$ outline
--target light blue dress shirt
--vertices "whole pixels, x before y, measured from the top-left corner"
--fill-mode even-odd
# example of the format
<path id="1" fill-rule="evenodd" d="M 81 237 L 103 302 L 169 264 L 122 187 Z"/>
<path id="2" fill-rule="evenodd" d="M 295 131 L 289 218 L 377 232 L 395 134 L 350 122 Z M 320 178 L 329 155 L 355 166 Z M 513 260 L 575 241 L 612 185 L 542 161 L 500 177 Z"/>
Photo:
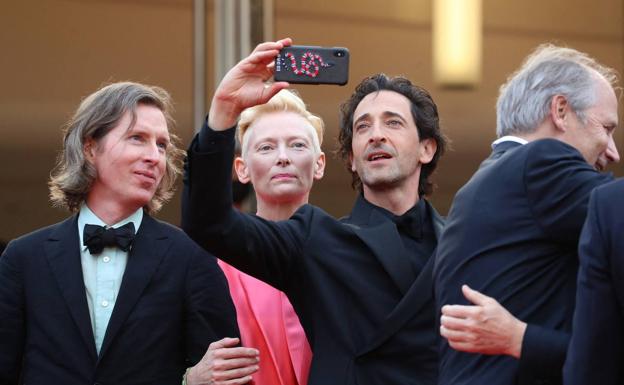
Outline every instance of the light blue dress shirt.
<path id="1" fill-rule="evenodd" d="M 139 209 L 127 218 L 111 226 L 108 226 L 89 209 L 86 204 L 82 204 L 77 221 L 80 245 L 82 270 L 84 279 L 87 301 L 98 354 L 100 350 L 106 331 L 120 288 L 128 257 L 128 253 L 116 247 L 105 247 L 100 255 L 92 255 L 83 243 L 83 232 L 85 224 L 96 225 L 116 228 L 132 221 L 137 233 L 143 217 L 143 208 Z"/>

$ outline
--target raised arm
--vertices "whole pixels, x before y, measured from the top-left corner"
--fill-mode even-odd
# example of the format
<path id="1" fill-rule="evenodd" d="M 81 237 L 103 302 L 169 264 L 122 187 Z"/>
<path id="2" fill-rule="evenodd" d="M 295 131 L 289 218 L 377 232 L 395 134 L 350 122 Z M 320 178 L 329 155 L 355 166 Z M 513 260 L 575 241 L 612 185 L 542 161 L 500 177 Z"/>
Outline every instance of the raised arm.
<path id="1" fill-rule="evenodd" d="M 257 217 L 240 213 L 232 207 L 231 176 L 234 153 L 234 126 L 242 110 L 266 101 L 289 84 L 282 82 L 268 85 L 264 82 L 271 76 L 273 60 L 281 47 L 291 44 L 290 38 L 276 42 L 262 43 L 248 56 L 231 69 L 221 82 L 214 96 L 208 119 L 189 147 L 185 169 L 184 188 L 182 202 L 182 227 L 194 240 L 211 253 L 233 265 L 237 268 L 282 290 L 288 280 L 293 279 L 291 272 L 292 258 L 301 256 L 301 247 L 309 221 L 293 220 L 276 223 L 267 221 Z"/>
<path id="2" fill-rule="evenodd" d="M 253 216 L 243 214 L 232 208 L 231 173 L 234 150 L 234 128 L 241 113 L 246 108 L 265 103 L 289 83 L 267 83 L 272 76 L 274 59 L 281 48 L 291 44 L 290 38 L 258 45 L 253 52 L 230 70 L 219 85 L 213 98 L 207 120 L 189 147 L 185 168 L 184 188 L 182 202 L 182 228 L 202 247 L 238 268 L 279 288 L 291 275 L 287 273 L 290 265 L 288 256 L 300 253 L 288 229 L 293 226 L 275 224 Z M 258 351 L 252 347 L 240 347 L 238 338 L 225 338 L 211 344 L 198 364 L 189 369 L 185 377 L 189 385 L 207 383 L 241 384 L 249 382 L 253 373 L 258 370 L 259 360 Z"/>
<path id="3" fill-rule="evenodd" d="M 219 85 L 213 97 L 208 119 L 208 126 L 216 131 L 223 131 L 235 125 L 241 112 L 247 108 L 265 103 L 278 92 L 289 86 L 287 82 L 266 83 L 272 78 L 274 59 L 282 48 L 291 44 L 291 39 L 287 38 L 274 42 L 267 42 L 259 44 L 249 56 L 242 60 L 227 73 Z"/>

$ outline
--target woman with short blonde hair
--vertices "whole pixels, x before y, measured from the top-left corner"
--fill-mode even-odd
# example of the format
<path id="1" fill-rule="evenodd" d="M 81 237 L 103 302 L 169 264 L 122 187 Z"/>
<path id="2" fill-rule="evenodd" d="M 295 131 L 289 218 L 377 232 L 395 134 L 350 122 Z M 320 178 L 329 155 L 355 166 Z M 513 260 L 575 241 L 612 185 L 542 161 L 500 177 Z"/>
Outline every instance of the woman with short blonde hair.
<path id="1" fill-rule="evenodd" d="M 300 97 L 290 90 L 282 90 L 267 103 L 247 109 L 241 115 L 238 127 L 242 153 L 235 161 L 235 167 L 239 180 L 244 183 L 252 183 L 255 189 L 258 207 L 257 215 L 268 220 L 287 220 L 301 205 L 306 204 L 313 181 L 323 176 L 325 160 L 321 147 L 324 125 L 321 118 L 309 112 Z M 285 294 L 219 260 L 228 281 L 231 294 L 237 310 L 237 317 L 242 340 L 245 346 L 258 349 L 260 353 L 259 370 L 252 376 L 256 384 L 295 385 L 306 385 L 312 353 L 304 331 L 295 312 Z"/>

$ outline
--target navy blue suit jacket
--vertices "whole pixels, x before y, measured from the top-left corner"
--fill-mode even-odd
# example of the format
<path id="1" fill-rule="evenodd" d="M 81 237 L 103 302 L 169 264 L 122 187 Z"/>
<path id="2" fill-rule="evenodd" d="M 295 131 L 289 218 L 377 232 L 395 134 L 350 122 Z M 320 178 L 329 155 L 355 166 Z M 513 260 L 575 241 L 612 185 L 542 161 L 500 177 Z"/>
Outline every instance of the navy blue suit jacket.
<path id="1" fill-rule="evenodd" d="M 213 253 L 239 269 L 268 283 L 287 294 L 300 319 L 314 353 L 308 385 L 342 384 L 377 385 L 436 385 L 438 357 L 430 265 L 415 278 L 407 253 L 394 223 L 384 215 L 357 202 L 350 217 L 340 222 L 313 205 L 304 205 L 287 221 L 273 222 L 254 216 L 242 214 L 232 208 L 231 187 L 231 168 L 234 151 L 233 130 L 211 135 L 212 148 L 197 150 L 197 138 L 191 145 L 188 154 L 183 202 L 183 228 L 199 243 Z M 441 228 L 441 220 L 429 205 L 430 213 L 437 229 Z"/>
<path id="2" fill-rule="evenodd" d="M 624 179 L 596 188 L 590 198 L 589 209 L 579 246 L 580 265 L 578 279 L 576 311 L 574 315 L 573 332 L 564 369 L 564 384 L 569 385 L 585 385 L 589 384 L 612 385 L 624 383 L 624 203 Z"/>
<path id="3" fill-rule="evenodd" d="M 435 292 L 438 311 L 444 304 L 468 304 L 461 291 L 461 285 L 466 284 L 497 300 L 516 317 L 528 323 L 519 360 L 509 356 L 492 356 L 458 352 L 442 341 L 441 348 L 440 385 L 459 384 L 561 384 L 561 372 L 571 328 L 578 265 L 576 249 L 581 228 L 584 221 L 590 192 L 594 187 L 612 180 L 612 176 L 600 174 L 590 167 L 576 149 L 558 140 L 543 139 L 522 146 L 513 142 L 504 142 L 497 145 L 492 154 L 455 197 L 439 244 L 434 270 Z"/>
<path id="4" fill-rule="evenodd" d="M 189 239 L 181 230 L 145 215 L 129 255 L 121 286 L 99 355 L 96 351 L 81 267 L 77 218 L 76 214 L 65 221 L 39 230 L 12 241 L 0 258 L 0 384 L 16 384 L 22 378 L 23 383 L 75 385 L 82 384 L 180 384 L 185 368 L 199 361 L 212 341 L 227 336 L 238 335 L 235 312 L 224 277 L 214 258 Z"/>

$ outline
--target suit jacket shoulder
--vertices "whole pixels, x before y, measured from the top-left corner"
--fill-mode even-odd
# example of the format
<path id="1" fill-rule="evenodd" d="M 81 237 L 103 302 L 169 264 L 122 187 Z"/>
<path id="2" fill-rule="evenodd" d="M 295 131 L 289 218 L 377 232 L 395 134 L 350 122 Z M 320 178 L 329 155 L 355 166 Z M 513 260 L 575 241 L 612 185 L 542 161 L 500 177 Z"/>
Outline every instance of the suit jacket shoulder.
<path id="1" fill-rule="evenodd" d="M 528 203 L 535 218 L 544 231 L 557 241 L 563 242 L 575 248 L 585 219 L 590 192 L 596 187 L 614 179 L 611 174 L 601 174 L 588 164 L 577 149 L 556 139 L 544 139 L 527 144 L 525 153 L 524 182 Z"/>
<path id="2" fill-rule="evenodd" d="M 71 230 L 73 224 L 77 234 L 76 215 L 73 215 L 60 222 L 37 229 L 29 233 L 20 236 L 9 242 L 9 244 L 13 250 L 17 251 L 31 249 L 40 249 L 42 243 L 52 237 L 56 237 L 62 235 L 59 232 Z"/>

